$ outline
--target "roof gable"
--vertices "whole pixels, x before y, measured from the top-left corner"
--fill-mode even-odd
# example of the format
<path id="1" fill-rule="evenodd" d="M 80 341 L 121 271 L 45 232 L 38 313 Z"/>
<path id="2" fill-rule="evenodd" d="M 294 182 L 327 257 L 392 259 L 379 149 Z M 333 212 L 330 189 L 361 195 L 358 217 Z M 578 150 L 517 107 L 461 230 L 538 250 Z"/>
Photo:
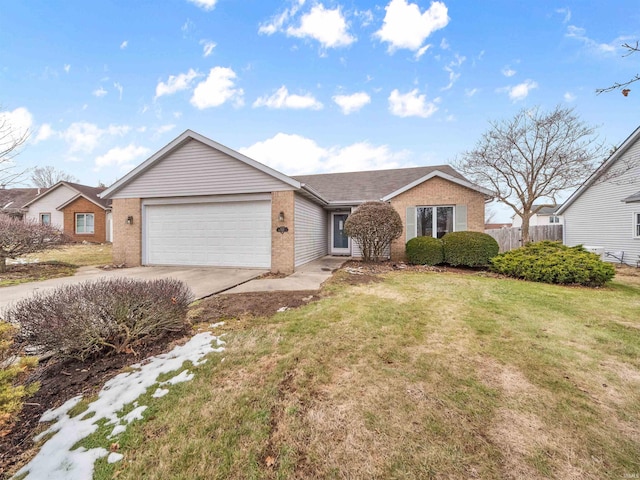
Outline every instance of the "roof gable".
<path id="1" fill-rule="evenodd" d="M 301 183 L 242 154 L 190 130 L 186 131 L 115 183 L 102 193 L 102 198 L 157 196 L 177 196 L 199 194 L 246 193 L 269 190 L 299 189 Z M 233 181 L 244 187 L 244 191 L 234 189 Z M 243 181 L 242 175 L 249 181 Z M 216 185 L 218 189 L 213 191 Z"/>
<path id="2" fill-rule="evenodd" d="M 640 140 L 640 127 L 638 127 L 632 134 L 627 137 L 608 159 L 603 162 L 596 170 L 581 186 L 577 188 L 557 212 L 558 214 L 562 214 L 591 186 L 604 174 L 615 165 L 615 163 L 622 159 L 626 152 Z M 622 200 L 626 201 L 627 199 Z"/>
<path id="3" fill-rule="evenodd" d="M 98 195 L 106 189 L 103 187 L 94 187 L 65 181 L 61 181 L 51 187 L 39 195 L 24 204 L 24 208 L 28 207 L 32 204 L 57 191 L 61 188 L 65 188 L 70 190 L 70 198 L 66 199 L 63 203 L 56 207 L 59 211 L 66 206 L 71 200 L 81 196 L 85 198 L 89 201 L 104 209 L 110 208 L 110 201 L 100 198 Z"/>

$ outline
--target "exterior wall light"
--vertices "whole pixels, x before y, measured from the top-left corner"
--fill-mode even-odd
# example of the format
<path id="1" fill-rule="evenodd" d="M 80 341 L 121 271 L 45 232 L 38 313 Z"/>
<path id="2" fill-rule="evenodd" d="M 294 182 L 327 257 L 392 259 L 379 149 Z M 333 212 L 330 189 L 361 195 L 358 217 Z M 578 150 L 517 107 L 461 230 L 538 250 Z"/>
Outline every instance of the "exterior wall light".
<path id="1" fill-rule="evenodd" d="M 128 225 L 132 225 L 133 223 L 133 216 L 128 216 L 126 222 Z"/>
<path id="2" fill-rule="evenodd" d="M 283 211 L 282 210 L 279 214 L 278 219 L 281 223 L 282 222 L 285 220 L 285 215 Z"/>

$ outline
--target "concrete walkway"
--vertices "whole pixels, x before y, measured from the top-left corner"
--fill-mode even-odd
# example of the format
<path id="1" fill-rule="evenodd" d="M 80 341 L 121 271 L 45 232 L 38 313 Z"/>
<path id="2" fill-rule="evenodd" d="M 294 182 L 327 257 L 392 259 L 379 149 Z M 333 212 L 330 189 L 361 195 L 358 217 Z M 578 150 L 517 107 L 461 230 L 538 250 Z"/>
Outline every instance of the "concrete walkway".
<path id="1" fill-rule="evenodd" d="M 250 292 L 285 291 L 318 290 L 324 281 L 331 277 L 333 271 L 341 267 L 350 257 L 335 257 L 327 256 L 308 263 L 299 267 L 294 273 L 284 278 L 276 279 L 255 279 L 220 293 L 227 294 L 243 293 Z"/>
<path id="2" fill-rule="evenodd" d="M 212 295 L 248 281 L 268 272 L 268 270 L 258 269 L 223 268 L 209 267 L 171 267 L 151 266 L 149 267 L 137 267 L 108 270 L 104 270 L 94 267 L 81 267 L 74 276 L 45 280 L 45 281 L 25 283 L 14 286 L 0 288 L 0 313 L 14 302 L 29 297 L 34 293 L 53 289 L 60 286 L 73 284 L 91 280 L 119 277 L 147 280 L 163 278 L 173 278 L 184 281 L 192 290 L 197 299 Z"/>

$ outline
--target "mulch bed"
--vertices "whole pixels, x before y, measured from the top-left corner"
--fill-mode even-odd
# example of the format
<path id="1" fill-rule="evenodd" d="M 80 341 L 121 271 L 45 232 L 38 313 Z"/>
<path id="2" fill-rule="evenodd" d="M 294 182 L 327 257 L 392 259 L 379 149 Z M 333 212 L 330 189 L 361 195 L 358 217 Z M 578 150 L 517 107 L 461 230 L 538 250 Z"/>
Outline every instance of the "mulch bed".
<path id="1" fill-rule="evenodd" d="M 43 262 L 41 263 L 17 264 L 7 265 L 7 271 L 0 274 L 0 282 L 5 281 L 15 281 L 16 284 L 25 281 L 35 281 L 53 278 L 58 278 L 73 275 L 77 267 L 69 264 L 57 262 Z"/>

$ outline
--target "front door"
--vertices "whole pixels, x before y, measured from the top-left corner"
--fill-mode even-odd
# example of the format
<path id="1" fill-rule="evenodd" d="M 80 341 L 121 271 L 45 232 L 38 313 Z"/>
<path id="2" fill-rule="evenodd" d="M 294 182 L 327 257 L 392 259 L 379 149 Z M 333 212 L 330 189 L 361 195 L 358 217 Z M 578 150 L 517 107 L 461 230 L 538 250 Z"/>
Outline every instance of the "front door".
<path id="1" fill-rule="evenodd" d="M 336 255 L 351 255 L 350 244 L 350 238 L 344 233 L 344 225 L 348 215 L 347 213 L 332 213 L 332 230 L 331 235 L 332 239 L 331 248 L 331 254 Z"/>

